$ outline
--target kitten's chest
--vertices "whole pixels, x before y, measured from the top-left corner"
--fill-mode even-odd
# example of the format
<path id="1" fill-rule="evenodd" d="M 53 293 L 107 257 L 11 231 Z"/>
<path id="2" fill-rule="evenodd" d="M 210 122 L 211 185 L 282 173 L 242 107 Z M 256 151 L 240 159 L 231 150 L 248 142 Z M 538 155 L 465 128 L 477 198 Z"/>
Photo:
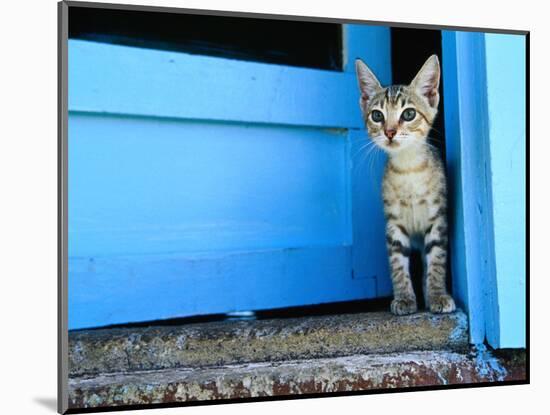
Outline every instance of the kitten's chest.
<path id="1" fill-rule="evenodd" d="M 426 198 L 430 192 L 429 183 L 430 178 L 428 172 L 427 172 L 394 175 L 390 177 L 392 187 L 396 196 L 400 201 L 412 204 L 418 204 Z"/>
<path id="2" fill-rule="evenodd" d="M 429 210 L 429 205 L 428 200 L 430 196 L 429 177 L 428 172 L 423 173 L 405 174 L 395 175 L 388 178 L 390 182 L 388 186 L 390 190 L 385 198 L 387 204 L 386 209 L 390 211 L 394 216 L 399 217 L 411 233 L 423 233 L 428 224 Z"/>

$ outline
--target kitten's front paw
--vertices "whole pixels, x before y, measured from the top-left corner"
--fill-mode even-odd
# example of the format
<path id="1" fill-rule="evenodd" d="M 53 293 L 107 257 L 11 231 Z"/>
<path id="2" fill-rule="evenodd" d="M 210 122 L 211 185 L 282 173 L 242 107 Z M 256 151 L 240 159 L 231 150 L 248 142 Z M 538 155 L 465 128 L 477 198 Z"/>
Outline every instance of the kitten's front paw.
<path id="1" fill-rule="evenodd" d="M 407 297 L 402 298 L 397 298 L 392 301 L 391 306 L 391 312 L 396 315 L 405 315 L 415 313 L 417 310 L 417 304 L 415 298 Z"/>
<path id="2" fill-rule="evenodd" d="M 441 295 L 430 298 L 429 304 L 431 313 L 438 313 L 436 314 L 445 313 L 449 313 L 454 312 L 456 308 L 455 303 L 453 299 L 450 295 Z"/>

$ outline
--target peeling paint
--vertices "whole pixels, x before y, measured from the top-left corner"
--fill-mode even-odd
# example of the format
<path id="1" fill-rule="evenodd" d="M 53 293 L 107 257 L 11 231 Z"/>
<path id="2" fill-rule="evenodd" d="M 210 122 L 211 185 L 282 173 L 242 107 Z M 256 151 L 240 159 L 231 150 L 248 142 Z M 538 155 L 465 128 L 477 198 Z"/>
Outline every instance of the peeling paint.
<path id="1" fill-rule="evenodd" d="M 505 379 L 507 372 L 505 368 L 501 365 L 499 361 L 487 348 L 484 344 L 477 344 L 474 349 L 476 356 L 477 371 L 483 376 L 488 377 L 491 375 L 496 378 L 493 380 L 501 381 Z"/>
<path id="2" fill-rule="evenodd" d="M 359 355 L 333 358 L 300 360 L 285 362 L 265 362 L 196 369 L 171 369 L 101 375 L 90 378 L 72 378 L 69 384 L 70 408 L 76 408 L 172 402 L 179 402 L 317 393 L 457 384 L 520 379 L 525 378 L 525 367 L 515 367 L 516 378 L 511 378 L 498 359 L 486 351 L 471 353 L 461 353 L 442 351 L 428 351 L 374 355 Z M 518 364 L 523 364 L 519 358 Z"/>
<path id="3" fill-rule="evenodd" d="M 465 313 L 456 313 L 456 318 L 455 322 L 456 326 L 454 327 L 449 335 L 449 340 L 454 343 L 458 343 L 462 341 L 464 334 L 468 332 L 468 319 Z"/>

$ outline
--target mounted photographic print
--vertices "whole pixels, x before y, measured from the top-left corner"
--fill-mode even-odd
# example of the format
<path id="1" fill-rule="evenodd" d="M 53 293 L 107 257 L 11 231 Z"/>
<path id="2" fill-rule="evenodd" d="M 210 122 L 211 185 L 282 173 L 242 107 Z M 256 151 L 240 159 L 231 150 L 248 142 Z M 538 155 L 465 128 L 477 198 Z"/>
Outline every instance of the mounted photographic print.
<path id="1" fill-rule="evenodd" d="M 418 25 L 78 2 L 59 2 L 59 264 L 59 413 L 94 411 L 400 391 L 463 386 L 528 383 L 528 279 L 527 264 L 528 32 Z"/>

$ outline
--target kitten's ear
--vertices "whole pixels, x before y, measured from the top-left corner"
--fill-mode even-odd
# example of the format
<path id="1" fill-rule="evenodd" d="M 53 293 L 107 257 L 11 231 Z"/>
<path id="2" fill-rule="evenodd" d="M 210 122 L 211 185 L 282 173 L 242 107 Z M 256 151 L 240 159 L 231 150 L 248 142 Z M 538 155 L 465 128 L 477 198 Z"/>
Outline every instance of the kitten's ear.
<path id="1" fill-rule="evenodd" d="M 363 111 L 366 107 L 367 101 L 375 95 L 382 88 L 377 78 L 364 62 L 360 59 L 356 59 L 355 64 L 357 76 L 359 87 L 361 93 L 360 102 L 360 106 Z"/>
<path id="2" fill-rule="evenodd" d="M 439 101 L 439 96 L 440 66 L 438 57 L 434 54 L 428 58 L 412 82 L 411 85 L 418 94 L 425 97 L 432 108 L 437 108 Z"/>

